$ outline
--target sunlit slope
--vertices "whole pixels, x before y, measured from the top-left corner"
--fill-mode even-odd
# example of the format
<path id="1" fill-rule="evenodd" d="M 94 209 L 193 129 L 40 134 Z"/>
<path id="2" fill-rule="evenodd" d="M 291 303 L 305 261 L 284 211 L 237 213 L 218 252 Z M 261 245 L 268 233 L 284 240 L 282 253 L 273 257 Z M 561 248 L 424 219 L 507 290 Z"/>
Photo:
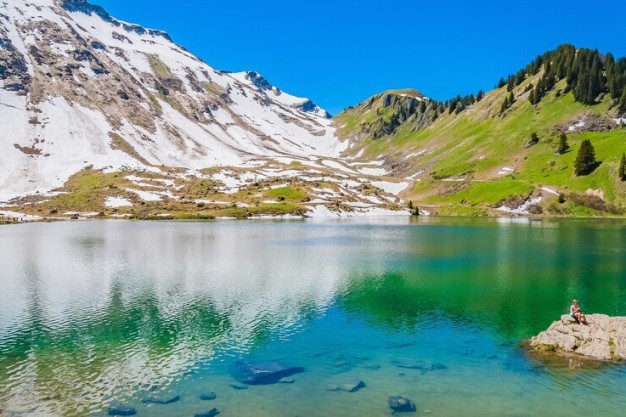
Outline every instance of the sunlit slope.
<path id="1" fill-rule="evenodd" d="M 531 83 L 537 85 L 542 76 L 541 71 L 512 89 L 515 102 L 502 113 L 502 103 L 510 94 L 505 86 L 488 92 L 484 97 L 457 114 L 444 111 L 433 121 L 432 102 L 418 103 L 423 109 L 407 117 L 407 109 L 414 105 L 411 98 L 391 91 L 373 97 L 365 102 L 338 115 L 335 120 L 340 136 L 352 138 L 354 155 L 371 157 L 382 156 L 396 175 L 409 179 L 413 182 L 403 195 L 406 200 L 411 200 L 425 210 L 442 214 L 496 214 L 503 205 L 514 210 L 526 203 L 519 211 L 528 214 L 528 208 L 535 203 L 531 213 L 561 215 L 581 215 L 620 214 L 620 208 L 626 206 L 626 184 L 617 176 L 621 155 L 626 151 L 626 130 L 618 123 L 613 101 L 609 96 L 600 97 L 599 103 L 589 106 L 575 101 L 572 92 L 565 92 L 566 82 L 562 79 L 534 106 L 528 99 Z M 581 141 L 589 138 L 595 149 L 597 160 L 601 162 L 590 175 L 574 176 L 574 163 Z M 562 155 L 556 152 L 561 132 L 565 132 L 570 150 Z M 375 132 L 376 126 L 393 125 L 394 117 L 396 126 L 392 133 L 380 135 Z M 539 136 L 538 144 L 528 145 L 533 131 Z"/>

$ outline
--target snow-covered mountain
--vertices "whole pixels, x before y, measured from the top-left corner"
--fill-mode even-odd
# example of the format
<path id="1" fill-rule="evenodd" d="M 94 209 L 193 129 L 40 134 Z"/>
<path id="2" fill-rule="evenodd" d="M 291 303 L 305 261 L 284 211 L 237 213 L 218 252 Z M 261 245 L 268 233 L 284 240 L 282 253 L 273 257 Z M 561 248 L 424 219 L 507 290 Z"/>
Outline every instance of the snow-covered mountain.
<path id="1" fill-rule="evenodd" d="M 95 170 L 164 173 L 166 168 L 193 172 L 210 167 L 253 168 L 267 164 L 269 160 L 287 165 L 304 161 L 307 167 L 331 167 L 342 162 L 323 163 L 323 158 L 338 159 L 349 144 L 337 139 L 328 114 L 308 99 L 293 96 L 273 86 L 257 72 L 232 73 L 216 70 L 171 40 L 166 33 L 115 19 L 103 9 L 84 0 L 0 0 L 0 202 L 32 194 L 46 195 L 64 184 L 70 176 L 88 167 Z"/>

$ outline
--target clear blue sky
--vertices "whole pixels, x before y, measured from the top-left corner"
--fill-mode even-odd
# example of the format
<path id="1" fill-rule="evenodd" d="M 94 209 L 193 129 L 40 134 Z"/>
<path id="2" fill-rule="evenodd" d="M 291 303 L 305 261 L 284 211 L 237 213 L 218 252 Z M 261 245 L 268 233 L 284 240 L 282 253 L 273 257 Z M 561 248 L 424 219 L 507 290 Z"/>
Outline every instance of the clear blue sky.
<path id="1" fill-rule="evenodd" d="M 216 68 L 231 71 L 256 70 L 278 87 L 292 94 L 308 97 L 334 114 L 383 90 L 394 88 L 415 88 L 436 99 L 443 100 L 455 95 L 491 89 L 500 77 L 520 69 L 537 55 L 566 42 L 577 46 L 594 48 L 626 57 L 623 0 L 607 0 L 596 6 L 590 1 L 514 0 L 501 2 L 441 0 L 421 1 L 321 0 L 309 1 L 287 0 L 177 0 L 90 0 L 104 7 L 115 17 L 148 27 L 166 30 L 175 40 Z"/>

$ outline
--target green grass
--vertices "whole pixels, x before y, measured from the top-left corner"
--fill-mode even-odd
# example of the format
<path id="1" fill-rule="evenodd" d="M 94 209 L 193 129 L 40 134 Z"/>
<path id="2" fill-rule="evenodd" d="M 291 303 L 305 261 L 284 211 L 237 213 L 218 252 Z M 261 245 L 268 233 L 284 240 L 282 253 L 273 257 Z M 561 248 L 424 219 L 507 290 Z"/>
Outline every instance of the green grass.
<path id="1" fill-rule="evenodd" d="M 104 196 L 109 194 L 121 184 L 126 183 L 122 173 L 118 172 L 107 174 L 89 169 L 85 169 L 71 177 L 64 187 L 67 193 L 53 197 L 46 205 L 59 210 L 84 211 L 91 211 L 103 209 Z"/>
<path id="2" fill-rule="evenodd" d="M 278 199 L 283 199 L 286 201 L 302 201 L 308 197 L 307 193 L 298 189 L 290 187 L 283 187 L 281 188 L 271 189 L 266 192 L 267 197 Z"/>
<path id="3" fill-rule="evenodd" d="M 607 201 L 622 207 L 626 207 L 626 185 L 617 178 L 617 170 L 622 152 L 626 152 L 626 128 L 605 132 L 568 133 L 570 152 L 557 156 L 555 152 L 558 136 L 557 128 L 565 126 L 587 113 L 610 117 L 609 99 L 591 107 L 575 102 L 572 93 L 557 96 L 557 91 L 566 87 L 563 80 L 536 106 L 532 106 L 525 95 L 520 96 L 504 115 L 499 115 L 500 105 L 506 94 L 506 88 L 490 91 L 483 100 L 458 115 L 443 114 L 429 127 L 417 131 L 411 123 L 404 123 L 393 135 L 375 139 L 365 137 L 361 142 L 367 156 L 372 159 L 382 154 L 411 166 L 404 171 L 409 175 L 418 171 L 424 171 L 414 188 L 403 195 L 406 200 L 411 199 L 415 202 L 441 203 L 452 209 L 462 200 L 468 204 L 488 207 L 512 196 L 525 196 L 545 185 L 565 193 L 575 192 L 582 193 L 589 189 L 602 190 Z M 583 137 L 590 139 L 601 165 L 590 175 L 577 177 L 573 174 L 573 163 Z M 379 103 L 374 103 L 368 113 L 364 105 L 347 110 L 338 117 L 338 125 L 345 124 L 341 133 L 358 131 L 362 123 L 369 123 Z M 587 207 L 567 207 L 572 216 L 597 214 Z M 511 177 L 498 177 L 498 171 L 505 166 L 513 167 L 515 171 Z M 527 148 L 526 144 L 532 132 L 537 132 L 540 140 L 537 145 Z M 461 178 L 473 181 L 465 183 L 444 183 L 438 180 L 445 178 Z M 515 89 L 515 94 L 519 95 L 530 81 L 536 84 L 536 78 L 527 80 Z M 424 155 L 406 160 L 406 155 L 426 151 Z M 377 117 L 384 118 L 388 109 L 379 112 Z"/>
<path id="4" fill-rule="evenodd" d="M 205 90 L 210 93 L 216 94 L 217 95 L 222 94 L 224 91 L 223 87 L 213 82 L 203 82 L 202 85 Z"/>
<path id="5" fill-rule="evenodd" d="M 159 57 L 150 53 L 147 57 L 151 68 L 154 74 L 159 78 L 173 78 L 175 77 L 170 68 L 158 58 Z"/>

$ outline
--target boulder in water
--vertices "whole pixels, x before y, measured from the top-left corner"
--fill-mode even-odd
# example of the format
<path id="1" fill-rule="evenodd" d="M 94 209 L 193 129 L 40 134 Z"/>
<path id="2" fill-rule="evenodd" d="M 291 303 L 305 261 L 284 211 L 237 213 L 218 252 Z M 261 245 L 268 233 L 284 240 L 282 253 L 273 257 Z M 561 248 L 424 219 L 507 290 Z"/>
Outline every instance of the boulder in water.
<path id="1" fill-rule="evenodd" d="M 194 417 L 214 417 L 221 413 L 220 412 L 217 408 L 214 408 L 210 410 L 205 412 L 199 412 L 194 414 Z"/>
<path id="2" fill-rule="evenodd" d="M 132 416 L 137 414 L 137 412 L 135 408 L 129 406 L 123 405 L 117 405 L 108 408 L 108 415 L 115 416 Z"/>
<path id="3" fill-rule="evenodd" d="M 170 394 L 172 395 L 155 396 L 151 396 L 143 398 L 142 401 L 143 403 L 162 404 L 162 405 L 166 404 L 170 404 L 176 402 L 180 400 L 180 396 L 175 394 Z"/>
<path id="4" fill-rule="evenodd" d="M 591 314 L 586 316 L 589 324 L 585 325 L 579 324 L 568 315 L 563 315 L 560 320 L 553 322 L 549 328 L 531 339 L 528 345 L 531 351 L 540 354 L 554 354 L 562 356 L 574 356 L 587 359 L 618 362 L 626 360 L 626 317 L 612 317 L 602 314 Z"/>
<path id="5" fill-rule="evenodd" d="M 213 392 L 208 392 L 210 393 L 202 394 L 199 397 L 200 400 L 205 401 L 211 401 L 217 398 L 216 394 Z"/>
<path id="6" fill-rule="evenodd" d="M 416 410 L 415 404 L 409 399 L 401 396 L 390 396 L 388 399 L 388 404 L 391 409 L 395 412 L 415 412 Z"/>
<path id="7" fill-rule="evenodd" d="M 352 382 L 340 384 L 330 385 L 327 389 L 327 391 L 336 391 L 351 392 L 355 392 L 367 386 L 362 380 L 357 380 Z"/>
<path id="8" fill-rule="evenodd" d="M 299 373 L 304 372 L 304 368 L 297 366 L 289 366 L 281 364 L 277 362 L 255 362 L 237 361 L 230 367 L 230 373 L 235 379 L 244 384 L 253 385 L 277 384 L 281 379 Z"/>

